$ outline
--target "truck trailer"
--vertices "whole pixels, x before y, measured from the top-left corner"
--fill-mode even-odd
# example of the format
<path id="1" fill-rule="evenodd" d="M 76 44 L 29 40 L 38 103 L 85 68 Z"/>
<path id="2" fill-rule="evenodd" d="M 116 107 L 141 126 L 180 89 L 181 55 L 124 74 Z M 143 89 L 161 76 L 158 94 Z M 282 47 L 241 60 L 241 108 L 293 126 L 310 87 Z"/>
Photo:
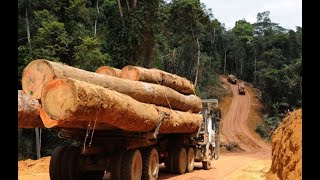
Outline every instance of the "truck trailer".
<path id="1" fill-rule="evenodd" d="M 159 134 L 159 130 L 167 114 L 163 113 L 154 129 L 149 132 L 136 132 L 124 130 L 115 127 L 108 130 L 95 130 L 92 126 L 87 129 L 63 128 L 59 129 L 58 137 L 73 140 L 77 140 L 78 145 L 61 146 L 56 147 L 52 153 L 49 170 L 51 180 L 61 180 L 66 179 L 70 180 L 87 179 L 97 179 L 101 180 L 106 172 L 110 173 L 111 179 L 118 180 L 137 180 L 144 179 L 157 180 L 159 172 L 159 164 L 163 163 L 170 173 L 181 174 L 193 172 L 195 162 L 202 162 L 203 169 L 207 170 L 211 168 L 213 161 L 219 159 L 219 149 L 220 143 L 219 130 L 221 113 L 217 99 L 204 99 L 202 102 L 202 108 L 201 113 L 203 117 L 203 121 L 197 130 L 191 133 L 171 133 Z"/>

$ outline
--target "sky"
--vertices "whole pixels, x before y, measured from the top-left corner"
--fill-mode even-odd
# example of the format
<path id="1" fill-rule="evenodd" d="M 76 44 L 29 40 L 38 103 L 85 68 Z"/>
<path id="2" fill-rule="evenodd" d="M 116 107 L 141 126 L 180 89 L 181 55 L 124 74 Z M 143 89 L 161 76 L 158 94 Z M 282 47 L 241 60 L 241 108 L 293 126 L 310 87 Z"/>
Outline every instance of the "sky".
<path id="1" fill-rule="evenodd" d="M 226 28 L 229 29 L 234 27 L 236 21 L 239 20 L 244 19 L 249 22 L 252 23 L 256 22 L 256 17 L 259 12 L 270 11 L 269 17 L 273 23 L 277 23 L 284 28 L 289 29 L 296 30 L 296 26 L 302 27 L 302 0 L 199 0 L 206 5 L 206 9 L 211 8 L 214 18 L 218 19 L 222 23 L 224 23 Z"/>

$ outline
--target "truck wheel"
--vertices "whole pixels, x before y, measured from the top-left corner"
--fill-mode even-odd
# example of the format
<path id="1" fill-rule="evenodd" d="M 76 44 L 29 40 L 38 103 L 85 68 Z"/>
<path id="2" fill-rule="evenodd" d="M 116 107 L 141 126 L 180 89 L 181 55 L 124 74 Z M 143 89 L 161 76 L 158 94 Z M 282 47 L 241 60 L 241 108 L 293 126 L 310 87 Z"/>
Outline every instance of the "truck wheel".
<path id="1" fill-rule="evenodd" d="M 157 150 L 154 148 L 151 149 L 149 148 L 142 152 L 143 169 L 142 174 L 142 180 L 155 180 L 158 178 L 159 166 L 159 159 Z"/>
<path id="2" fill-rule="evenodd" d="M 121 166 L 122 174 L 121 179 L 124 180 L 140 180 L 142 176 L 142 159 L 141 154 L 139 150 L 130 150 L 125 152 L 122 161 Z"/>
<path id="3" fill-rule="evenodd" d="M 62 156 L 61 162 L 60 167 L 61 165 L 61 173 L 62 179 L 75 180 L 79 179 L 80 169 L 80 149 L 76 147 L 70 146 L 68 147 L 67 147 Z"/>
<path id="4" fill-rule="evenodd" d="M 174 157 L 175 151 L 173 150 L 171 150 L 168 152 L 168 156 L 165 162 L 165 165 L 170 173 L 174 173 Z"/>
<path id="5" fill-rule="evenodd" d="M 187 155 L 186 150 L 183 146 L 182 148 L 176 150 L 174 154 L 174 172 L 178 174 L 184 174 L 186 172 L 187 164 Z"/>
<path id="6" fill-rule="evenodd" d="M 102 180 L 102 179 L 104 175 L 104 171 L 88 171 L 83 173 L 82 172 L 80 180 Z"/>
<path id="7" fill-rule="evenodd" d="M 202 161 L 202 163 L 203 169 L 207 170 L 211 169 L 211 163 L 213 158 L 212 153 L 212 148 L 210 145 L 209 152 L 209 157 L 207 158 L 210 158 L 206 161 Z"/>
<path id="8" fill-rule="evenodd" d="M 67 147 L 65 146 L 57 146 L 52 153 L 49 166 L 49 171 L 50 179 L 53 180 L 58 180 L 62 179 L 60 173 L 61 173 L 60 168 L 62 156 Z"/>
<path id="9" fill-rule="evenodd" d="M 207 170 L 211 169 L 211 161 L 202 161 L 202 163 L 203 169 Z"/>
<path id="10" fill-rule="evenodd" d="M 119 153 L 114 154 L 111 159 L 111 165 L 112 163 L 111 170 L 111 179 L 114 180 L 121 180 L 121 165 L 123 154 L 123 152 L 119 152 Z"/>
<path id="11" fill-rule="evenodd" d="M 187 153 L 187 172 L 192 172 L 194 168 L 194 162 L 195 158 L 194 149 L 193 147 L 189 147 Z"/>

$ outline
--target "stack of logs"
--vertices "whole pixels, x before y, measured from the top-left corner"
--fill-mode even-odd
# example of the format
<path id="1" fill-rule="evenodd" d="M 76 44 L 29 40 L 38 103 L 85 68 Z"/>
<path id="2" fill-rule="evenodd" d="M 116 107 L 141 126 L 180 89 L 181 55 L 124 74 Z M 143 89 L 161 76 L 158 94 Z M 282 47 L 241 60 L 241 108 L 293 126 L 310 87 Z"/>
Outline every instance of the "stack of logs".
<path id="1" fill-rule="evenodd" d="M 111 130 L 120 129 L 125 131 L 138 132 L 146 132 L 151 131 L 155 128 L 161 117 L 165 114 L 159 133 L 190 133 L 196 131 L 202 122 L 203 117 L 200 112 L 202 108 L 201 99 L 194 94 L 194 85 L 187 79 L 156 69 L 150 69 L 134 66 L 125 66 L 122 70 L 107 66 L 100 67 L 94 72 L 90 72 L 63 64 L 42 59 L 31 61 L 23 71 L 22 82 L 22 87 L 23 91 L 18 90 L 18 128 L 33 128 L 37 127 L 54 128 L 72 128 L 87 129 L 89 124 L 98 130 Z"/>

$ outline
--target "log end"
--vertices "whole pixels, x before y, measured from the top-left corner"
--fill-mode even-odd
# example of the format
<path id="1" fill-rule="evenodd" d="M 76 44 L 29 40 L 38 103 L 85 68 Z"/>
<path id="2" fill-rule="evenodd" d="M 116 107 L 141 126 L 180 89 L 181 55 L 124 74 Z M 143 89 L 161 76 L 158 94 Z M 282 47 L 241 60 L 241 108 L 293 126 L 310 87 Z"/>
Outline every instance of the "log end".
<path id="1" fill-rule="evenodd" d="M 47 114 L 43 109 L 40 109 L 40 116 L 43 123 L 46 128 L 52 128 L 57 127 L 63 123 L 63 122 L 58 121 L 50 119 Z"/>
<path id="2" fill-rule="evenodd" d="M 55 75 L 51 65 L 45 60 L 43 59 L 39 59 L 31 62 L 27 65 L 23 71 L 21 82 L 22 82 L 22 88 L 25 93 L 25 94 L 34 99 L 40 99 L 41 95 L 41 91 L 44 84 L 54 79 Z"/>
<path id="3" fill-rule="evenodd" d="M 122 69 L 120 75 L 121 78 L 128 79 L 136 81 L 138 81 L 140 77 L 140 73 L 138 69 L 133 66 L 129 65 L 127 66 L 126 66 L 123 68 Z"/>
<path id="4" fill-rule="evenodd" d="M 45 84 L 43 88 L 42 93 L 41 100 L 43 109 L 45 110 L 49 117 L 53 119 L 54 120 L 58 120 L 63 119 L 67 117 L 75 110 L 77 106 L 76 89 L 74 85 L 71 80 L 67 79 L 60 79 L 60 78 L 51 81 Z"/>
<path id="5" fill-rule="evenodd" d="M 100 67 L 95 71 L 96 73 L 101 74 L 113 76 L 117 76 L 116 73 L 116 72 L 112 67 L 108 66 L 102 66 Z"/>

